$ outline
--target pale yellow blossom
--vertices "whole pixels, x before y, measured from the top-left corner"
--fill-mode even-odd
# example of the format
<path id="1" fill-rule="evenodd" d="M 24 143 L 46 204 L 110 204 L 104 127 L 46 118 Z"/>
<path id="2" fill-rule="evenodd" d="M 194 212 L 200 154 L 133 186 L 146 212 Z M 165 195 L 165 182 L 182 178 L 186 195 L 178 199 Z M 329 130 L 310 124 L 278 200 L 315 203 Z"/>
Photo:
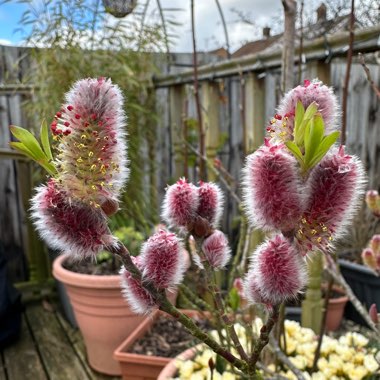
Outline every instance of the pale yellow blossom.
<path id="1" fill-rule="evenodd" d="M 379 369 L 379 365 L 375 359 L 373 355 L 366 355 L 364 359 L 364 364 L 365 368 L 370 372 L 368 373 L 373 373 Z"/>

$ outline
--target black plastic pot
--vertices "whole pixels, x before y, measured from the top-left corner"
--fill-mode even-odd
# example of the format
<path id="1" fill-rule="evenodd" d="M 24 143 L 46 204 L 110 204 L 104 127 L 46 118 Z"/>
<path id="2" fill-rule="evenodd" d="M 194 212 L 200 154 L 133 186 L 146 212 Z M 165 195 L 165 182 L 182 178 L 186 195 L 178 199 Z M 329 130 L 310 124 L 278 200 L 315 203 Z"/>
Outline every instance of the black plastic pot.
<path id="1" fill-rule="evenodd" d="M 372 304 L 376 304 L 378 310 L 380 310 L 380 277 L 378 277 L 368 268 L 364 266 L 344 260 L 339 260 L 340 269 L 343 276 L 352 289 L 354 293 L 364 306 L 368 310 Z M 362 325 L 367 326 L 366 322 L 364 320 L 356 310 L 350 301 L 346 307 L 344 314 L 346 318 Z"/>

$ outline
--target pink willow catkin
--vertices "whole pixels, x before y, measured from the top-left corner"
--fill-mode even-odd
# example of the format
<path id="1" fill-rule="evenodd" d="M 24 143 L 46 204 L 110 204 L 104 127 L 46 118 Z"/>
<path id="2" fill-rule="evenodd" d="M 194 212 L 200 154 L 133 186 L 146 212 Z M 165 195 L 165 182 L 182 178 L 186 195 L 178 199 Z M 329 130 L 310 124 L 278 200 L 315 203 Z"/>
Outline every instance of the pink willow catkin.
<path id="1" fill-rule="evenodd" d="M 124 126 L 125 118 L 122 103 L 123 99 L 119 88 L 111 83 L 109 79 L 101 78 L 97 79 L 86 79 L 76 82 L 71 90 L 66 96 L 68 103 L 64 104 L 51 125 L 51 130 L 57 143 L 58 154 L 54 162 L 58 172 L 55 178 L 50 179 L 47 186 L 41 186 L 36 189 L 36 194 L 32 199 L 32 217 L 39 233 L 49 246 L 68 252 L 74 256 L 93 257 L 101 250 L 116 245 L 116 240 L 109 231 L 107 224 L 107 216 L 117 211 L 119 194 L 128 176 Z"/>
<path id="2" fill-rule="evenodd" d="M 143 269 L 143 277 L 154 284 L 159 289 L 166 289 L 171 288 L 177 285 L 182 281 L 184 273 L 186 269 L 186 260 L 183 248 L 175 234 L 162 230 L 160 230 L 149 238 L 143 245 L 140 256 L 141 260 L 141 265 Z"/>
<path id="3" fill-rule="evenodd" d="M 130 273 L 123 267 L 120 271 L 121 279 L 122 294 L 127 301 L 131 308 L 134 313 L 139 314 L 147 314 L 151 312 L 156 306 L 156 304 L 149 292 L 143 288 L 142 284 L 138 280 L 134 279 Z M 141 272 L 143 270 L 143 266 L 141 263 L 141 257 L 140 256 L 136 257 L 132 257 L 132 261 Z"/>
<path id="4" fill-rule="evenodd" d="M 293 139 L 294 120 L 297 103 L 300 101 L 306 110 L 309 105 L 314 102 L 324 121 L 325 127 L 325 132 L 328 134 L 337 129 L 337 122 L 339 114 L 338 109 L 338 102 L 336 97 L 333 92 L 333 89 L 325 85 L 317 79 L 312 80 L 314 81 L 305 80 L 303 85 L 300 85 L 286 93 L 282 100 L 274 117 L 270 120 L 270 124 L 267 128 L 268 135 L 274 143 L 285 142 Z"/>
<path id="5" fill-rule="evenodd" d="M 248 273 L 244 282 L 244 288 L 248 301 L 255 303 L 263 303 L 269 305 L 276 305 L 288 299 L 296 297 L 301 290 L 306 284 L 307 279 L 305 262 L 297 249 L 288 239 L 281 235 L 277 235 L 268 240 L 258 248 L 252 256 Z"/>
<path id="6" fill-rule="evenodd" d="M 127 167 L 126 142 L 125 143 L 126 134 L 125 129 L 126 119 L 123 107 L 123 97 L 119 88 L 107 78 L 89 79 L 77 81 L 72 88 L 66 95 L 67 103 L 63 105 L 60 111 L 56 113 L 55 120 L 51 125 L 51 130 L 59 142 L 56 163 L 59 178 L 63 189 L 73 197 L 91 205 L 100 206 L 109 199 L 114 200 L 118 199 L 120 192 L 128 177 L 129 171 Z"/>
<path id="7" fill-rule="evenodd" d="M 361 162 L 354 156 L 346 155 L 343 146 L 339 148 L 333 148 L 315 168 L 311 172 L 307 184 L 309 191 L 307 206 L 306 210 L 301 219 L 296 234 L 296 240 L 303 254 L 307 254 L 307 252 L 318 249 L 324 251 L 331 249 L 333 241 L 341 237 L 352 220 L 353 216 L 359 205 L 359 203 L 364 192 L 365 179 L 364 172 Z"/>
<path id="8" fill-rule="evenodd" d="M 199 188 L 188 182 L 183 177 L 176 183 L 167 187 L 162 208 L 162 217 L 168 224 L 174 227 L 191 231 L 198 219 L 203 218 L 215 228 L 218 224 L 222 213 L 223 203 L 223 196 L 221 190 L 216 184 L 208 182 L 200 182 Z"/>
<path id="9" fill-rule="evenodd" d="M 266 140 L 266 144 L 262 146 L 255 152 L 247 157 L 245 166 L 243 170 L 243 185 L 242 189 L 244 201 L 243 205 L 250 222 L 252 226 L 268 231 L 279 230 L 285 232 L 294 229 L 298 221 L 304 210 L 305 204 L 305 195 L 303 194 L 302 181 L 298 164 L 295 158 L 281 145 L 272 145 Z"/>

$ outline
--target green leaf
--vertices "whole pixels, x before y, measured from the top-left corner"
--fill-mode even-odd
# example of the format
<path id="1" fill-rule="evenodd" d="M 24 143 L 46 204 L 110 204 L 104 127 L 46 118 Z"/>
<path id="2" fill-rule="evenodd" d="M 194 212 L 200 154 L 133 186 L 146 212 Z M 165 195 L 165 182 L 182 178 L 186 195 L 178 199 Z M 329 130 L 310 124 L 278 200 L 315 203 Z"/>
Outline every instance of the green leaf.
<path id="1" fill-rule="evenodd" d="M 318 149 L 313 158 L 309 163 L 310 168 L 314 166 L 321 161 L 323 157 L 324 157 L 331 147 L 337 140 L 340 134 L 340 132 L 336 131 L 327 136 L 325 136 L 318 148 Z"/>
<path id="2" fill-rule="evenodd" d="M 19 142 L 10 142 L 9 145 L 16 150 L 20 152 L 29 158 L 36 161 L 37 159 L 36 157 L 23 143 Z"/>
<path id="3" fill-rule="evenodd" d="M 304 117 L 305 120 L 311 119 L 316 114 L 318 110 L 317 105 L 315 102 L 312 102 L 308 107 L 305 112 Z"/>
<path id="4" fill-rule="evenodd" d="M 45 119 L 44 119 L 41 124 L 40 133 L 40 137 L 42 146 L 45 153 L 45 154 L 49 160 L 50 161 L 54 160 L 51 152 L 49 137 L 47 124 Z"/>
<path id="5" fill-rule="evenodd" d="M 223 374 L 225 371 L 227 367 L 227 363 L 226 359 L 225 359 L 221 356 L 217 354 L 216 356 L 216 360 L 215 367 L 217 371 L 219 374 Z"/>
<path id="6" fill-rule="evenodd" d="M 285 144 L 287 147 L 293 154 L 299 162 L 302 167 L 304 166 L 304 159 L 302 154 L 298 146 L 292 141 L 286 141 Z"/>
<path id="7" fill-rule="evenodd" d="M 324 124 L 323 120 L 321 116 L 318 115 L 311 119 L 307 133 L 305 130 L 305 163 L 308 167 L 308 163 L 312 160 L 320 145 L 323 139 L 324 133 Z"/>
<path id="8" fill-rule="evenodd" d="M 308 124 L 312 118 L 313 118 L 317 111 L 317 106 L 315 102 L 314 102 L 309 105 L 304 114 L 303 119 L 298 129 L 298 139 L 296 142 L 298 146 L 302 147 L 304 146 L 305 134 L 305 130 Z"/>
<path id="9" fill-rule="evenodd" d="M 303 144 L 299 137 L 299 130 L 303 120 L 305 111 L 303 105 L 301 101 L 298 101 L 297 104 L 295 113 L 294 126 L 294 141 L 295 139 L 296 143 L 298 146 L 302 146 Z"/>
<path id="10" fill-rule="evenodd" d="M 46 158 L 46 156 L 41 147 L 39 143 L 33 134 L 27 130 L 23 128 L 15 126 L 11 126 L 10 129 L 13 136 L 17 138 L 20 142 L 22 142 L 27 149 L 36 157 L 35 160 L 42 160 Z"/>
<path id="11" fill-rule="evenodd" d="M 229 293 L 229 304 L 233 311 L 237 311 L 240 305 L 240 297 L 237 289 L 236 288 L 232 288 Z"/>

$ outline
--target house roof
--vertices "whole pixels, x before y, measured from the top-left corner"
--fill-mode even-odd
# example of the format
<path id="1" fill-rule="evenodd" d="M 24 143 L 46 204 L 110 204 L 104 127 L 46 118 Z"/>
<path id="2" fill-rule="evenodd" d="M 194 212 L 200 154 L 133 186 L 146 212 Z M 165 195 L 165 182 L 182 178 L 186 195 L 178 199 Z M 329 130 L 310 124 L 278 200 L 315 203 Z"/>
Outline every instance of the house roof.
<path id="1" fill-rule="evenodd" d="M 302 32 L 304 41 L 309 41 L 328 34 L 332 34 L 338 31 L 349 30 L 349 24 L 350 14 L 339 16 L 333 19 L 326 19 L 318 20 L 316 23 L 305 26 Z M 265 51 L 269 51 L 273 49 L 281 49 L 283 33 L 279 34 L 260 39 L 255 41 L 249 42 L 242 46 L 232 54 L 234 58 Z M 297 47 L 299 44 L 301 33 L 301 29 L 297 29 L 296 32 L 297 37 L 295 43 Z"/>

